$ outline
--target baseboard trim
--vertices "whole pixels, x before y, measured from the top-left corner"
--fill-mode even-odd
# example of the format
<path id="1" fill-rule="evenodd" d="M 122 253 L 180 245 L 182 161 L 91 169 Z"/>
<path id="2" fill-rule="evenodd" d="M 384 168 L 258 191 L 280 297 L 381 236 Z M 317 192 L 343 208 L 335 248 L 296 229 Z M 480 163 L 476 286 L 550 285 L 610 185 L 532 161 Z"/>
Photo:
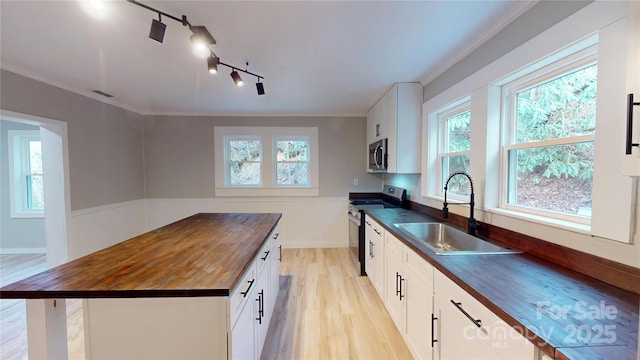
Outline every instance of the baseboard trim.
<path id="1" fill-rule="evenodd" d="M 0 248 L 0 254 L 4 255 L 23 254 L 45 254 L 46 252 L 46 248 Z"/>

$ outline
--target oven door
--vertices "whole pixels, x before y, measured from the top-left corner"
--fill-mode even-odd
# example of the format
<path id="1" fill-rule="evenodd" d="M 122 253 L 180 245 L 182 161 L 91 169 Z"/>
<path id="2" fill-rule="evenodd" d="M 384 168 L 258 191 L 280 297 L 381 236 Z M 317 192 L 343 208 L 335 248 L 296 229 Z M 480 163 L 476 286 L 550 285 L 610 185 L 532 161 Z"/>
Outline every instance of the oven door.
<path id="1" fill-rule="evenodd" d="M 349 244 L 350 256 L 356 265 L 357 271 L 360 271 L 360 257 L 359 255 L 360 251 L 359 247 L 360 227 L 360 219 L 350 213 L 349 214 Z"/>

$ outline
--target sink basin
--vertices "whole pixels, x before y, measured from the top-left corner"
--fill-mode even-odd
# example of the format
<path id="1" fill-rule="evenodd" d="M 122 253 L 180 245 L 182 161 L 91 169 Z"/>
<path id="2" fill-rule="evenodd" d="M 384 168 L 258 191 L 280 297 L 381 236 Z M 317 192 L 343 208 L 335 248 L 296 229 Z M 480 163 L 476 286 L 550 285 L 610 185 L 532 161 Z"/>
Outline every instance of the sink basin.
<path id="1" fill-rule="evenodd" d="M 504 254 L 515 254 L 520 253 L 523 251 L 497 245 L 471 235 L 445 224 L 439 223 L 398 223 L 393 225 L 409 237 L 424 244 L 435 253 L 439 255 Z"/>

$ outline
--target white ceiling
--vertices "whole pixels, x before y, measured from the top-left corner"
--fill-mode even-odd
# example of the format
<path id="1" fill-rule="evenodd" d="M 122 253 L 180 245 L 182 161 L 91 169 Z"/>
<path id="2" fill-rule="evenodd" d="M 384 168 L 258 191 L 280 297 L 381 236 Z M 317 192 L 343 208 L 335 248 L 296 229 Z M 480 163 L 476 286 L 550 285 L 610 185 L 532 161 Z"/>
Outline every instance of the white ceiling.
<path id="1" fill-rule="evenodd" d="M 266 96 L 257 96 L 254 77 L 242 73 L 246 86 L 237 89 L 229 75 L 231 70 L 221 66 L 218 75 L 208 75 L 205 60 L 196 58 L 191 51 L 189 39 L 191 32 L 178 22 L 164 17 L 163 22 L 167 25 L 163 45 L 147 38 L 154 13 L 124 1 L 106 2 L 101 16 L 90 15 L 84 1 L 2 1 L 0 5 L 0 67 L 93 98 L 144 114 L 254 114 L 363 115 L 394 82 L 428 82 L 473 50 L 531 6 L 532 2 L 508 1 L 139 1 L 178 18 L 184 14 L 192 25 L 205 25 L 218 42 L 211 47 L 223 62 L 245 68 L 264 77 Z M 115 96 L 111 100 L 95 94 L 91 90 L 100 90 Z"/>

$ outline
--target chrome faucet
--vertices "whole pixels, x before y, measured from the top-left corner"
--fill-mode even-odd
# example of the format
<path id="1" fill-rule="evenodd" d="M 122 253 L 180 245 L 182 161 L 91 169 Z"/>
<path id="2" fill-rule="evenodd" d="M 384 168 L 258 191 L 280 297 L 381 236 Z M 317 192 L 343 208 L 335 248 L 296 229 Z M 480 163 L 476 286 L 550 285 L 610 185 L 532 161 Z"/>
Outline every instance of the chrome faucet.
<path id="1" fill-rule="evenodd" d="M 444 187 L 444 197 L 443 212 L 444 218 L 448 218 L 448 207 L 449 203 L 447 201 L 447 190 L 449 182 L 453 177 L 458 175 L 462 175 L 466 176 L 469 180 L 471 190 L 470 197 L 470 201 L 467 203 L 450 203 L 456 205 L 470 205 L 470 213 L 468 221 L 468 226 L 467 233 L 475 236 L 477 230 L 481 230 L 481 226 L 474 217 L 474 205 L 475 207 L 474 194 L 473 181 L 471 177 L 467 173 L 463 172 L 456 172 L 451 174 L 447 180 Z"/>

